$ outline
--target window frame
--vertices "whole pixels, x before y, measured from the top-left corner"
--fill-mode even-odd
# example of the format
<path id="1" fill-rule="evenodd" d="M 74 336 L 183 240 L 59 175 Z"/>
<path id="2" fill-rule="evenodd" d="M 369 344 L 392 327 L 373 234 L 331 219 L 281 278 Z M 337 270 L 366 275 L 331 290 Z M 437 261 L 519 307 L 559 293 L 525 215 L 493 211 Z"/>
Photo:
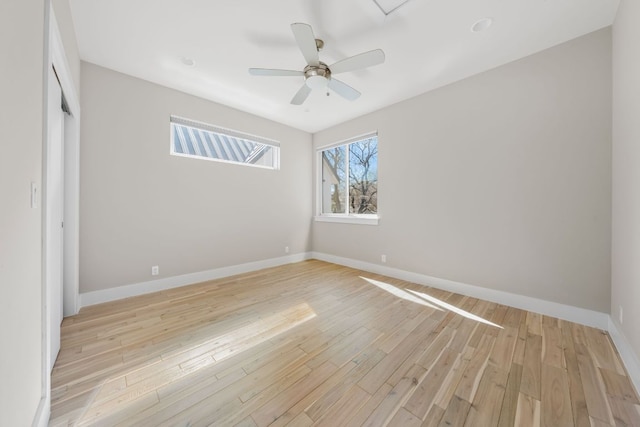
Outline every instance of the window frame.
<path id="1" fill-rule="evenodd" d="M 170 155 L 180 157 L 218 162 L 229 164 L 272 170 L 280 170 L 280 142 L 263 137 L 198 121 L 174 115 L 170 115 L 169 125 L 170 139 Z M 273 159 L 272 166 L 242 162 L 231 160 L 194 154 L 175 152 L 175 138 L 174 125 L 184 126 L 196 129 L 202 131 L 214 133 L 236 139 L 243 139 L 253 143 L 268 146 L 273 150 Z"/>
<path id="2" fill-rule="evenodd" d="M 375 214 L 332 213 L 328 213 L 322 212 L 323 208 L 322 204 L 323 190 L 323 151 L 340 146 L 346 146 L 346 152 L 349 153 L 349 145 L 360 141 L 375 137 L 379 145 L 379 136 L 377 131 L 362 134 L 332 143 L 316 147 L 315 153 L 316 161 L 316 187 L 315 191 L 316 203 L 316 210 L 314 220 L 318 222 L 343 223 L 369 225 L 378 225 L 380 217 L 379 208 Z M 348 192 L 350 187 L 348 182 L 346 186 Z M 348 156 L 345 161 L 348 166 Z M 378 176 L 379 168 L 375 174 Z M 347 170 L 347 177 L 350 175 Z"/>

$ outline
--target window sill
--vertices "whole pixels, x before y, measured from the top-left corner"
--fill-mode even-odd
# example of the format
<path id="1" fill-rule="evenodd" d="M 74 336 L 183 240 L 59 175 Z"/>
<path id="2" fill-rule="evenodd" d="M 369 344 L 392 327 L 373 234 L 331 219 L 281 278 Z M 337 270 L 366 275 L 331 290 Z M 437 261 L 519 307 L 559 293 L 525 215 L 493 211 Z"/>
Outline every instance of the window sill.
<path id="1" fill-rule="evenodd" d="M 315 221 L 320 222 L 347 223 L 351 224 L 372 225 L 378 225 L 379 216 L 375 215 L 369 215 L 365 216 L 357 215 L 315 215 Z"/>

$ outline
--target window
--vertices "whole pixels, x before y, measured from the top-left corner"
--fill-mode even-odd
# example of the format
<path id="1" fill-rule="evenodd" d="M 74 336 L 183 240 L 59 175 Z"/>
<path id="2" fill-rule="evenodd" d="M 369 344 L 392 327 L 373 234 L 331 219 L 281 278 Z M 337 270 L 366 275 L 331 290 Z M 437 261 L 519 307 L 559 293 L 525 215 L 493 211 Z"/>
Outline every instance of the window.
<path id="1" fill-rule="evenodd" d="M 177 117 L 171 115 L 170 119 L 171 131 L 171 155 L 218 161 L 274 169 L 279 169 L 279 143 L 268 139 L 193 121 Z"/>
<path id="2" fill-rule="evenodd" d="M 378 202 L 378 141 L 377 134 L 373 133 L 351 139 L 329 147 L 318 150 L 320 182 L 318 199 L 319 203 L 319 214 L 316 219 L 322 221 L 344 221 L 377 224 Z"/>

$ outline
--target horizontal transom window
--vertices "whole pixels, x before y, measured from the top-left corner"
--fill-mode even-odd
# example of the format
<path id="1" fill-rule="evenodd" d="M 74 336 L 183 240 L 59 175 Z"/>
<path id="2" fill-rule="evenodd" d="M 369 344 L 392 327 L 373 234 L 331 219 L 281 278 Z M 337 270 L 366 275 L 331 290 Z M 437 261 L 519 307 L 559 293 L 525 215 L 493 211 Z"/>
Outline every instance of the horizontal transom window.
<path id="1" fill-rule="evenodd" d="M 203 159 L 252 166 L 274 169 L 279 169 L 279 143 L 268 139 L 206 124 L 174 116 L 170 117 L 171 130 L 171 155 Z"/>

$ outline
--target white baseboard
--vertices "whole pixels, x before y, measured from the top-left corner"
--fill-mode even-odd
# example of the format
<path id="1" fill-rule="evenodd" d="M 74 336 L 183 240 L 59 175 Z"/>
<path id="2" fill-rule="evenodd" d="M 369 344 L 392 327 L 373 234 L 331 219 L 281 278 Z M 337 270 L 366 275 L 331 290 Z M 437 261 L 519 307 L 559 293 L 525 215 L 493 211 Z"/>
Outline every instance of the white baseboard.
<path id="1" fill-rule="evenodd" d="M 44 427 L 48 426 L 51 412 L 50 392 L 48 392 L 46 396 L 42 397 L 39 403 L 34 419 L 32 423 L 32 427 Z"/>
<path id="2" fill-rule="evenodd" d="M 610 320 L 608 314 L 540 299 L 453 281 L 366 262 L 317 252 L 308 252 L 275 258 L 170 277 L 80 294 L 80 307 L 92 305 L 174 288 L 258 270 L 302 261 L 312 258 L 375 273 L 470 296 L 571 321 L 605 330 L 609 330 Z"/>
<path id="3" fill-rule="evenodd" d="M 268 268 L 302 261 L 310 258 L 310 254 L 305 252 L 282 257 L 263 260 L 203 271 L 132 284 L 123 286 L 96 291 L 81 293 L 79 297 L 80 307 L 84 307 L 92 305 L 169 289 L 207 281 Z"/>
<path id="4" fill-rule="evenodd" d="M 317 252 L 311 252 L 312 258 L 383 275 L 407 281 L 469 296 L 562 319 L 605 330 L 609 328 L 609 315 L 605 313 L 521 295 L 453 281 L 366 262 Z"/>
<path id="5" fill-rule="evenodd" d="M 570 321 L 608 331 L 626 367 L 636 390 L 640 390 L 640 362 L 625 337 L 619 331 L 609 314 L 535 298 L 458 282 L 348 258 L 341 257 L 318 252 L 307 252 L 283 257 L 264 260 L 149 281 L 108 289 L 80 294 L 79 302 L 82 307 L 207 281 L 282 265 L 303 261 L 309 259 L 315 259 L 387 276 L 415 283 L 465 295 Z"/>
<path id="6" fill-rule="evenodd" d="M 640 361 L 626 338 L 619 330 L 615 322 L 609 317 L 609 324 L 608 328 L 609 334 L 613 341 L 627 370 L 629 376 L 634 384 L 636 391 L 640 392 Z"/>

